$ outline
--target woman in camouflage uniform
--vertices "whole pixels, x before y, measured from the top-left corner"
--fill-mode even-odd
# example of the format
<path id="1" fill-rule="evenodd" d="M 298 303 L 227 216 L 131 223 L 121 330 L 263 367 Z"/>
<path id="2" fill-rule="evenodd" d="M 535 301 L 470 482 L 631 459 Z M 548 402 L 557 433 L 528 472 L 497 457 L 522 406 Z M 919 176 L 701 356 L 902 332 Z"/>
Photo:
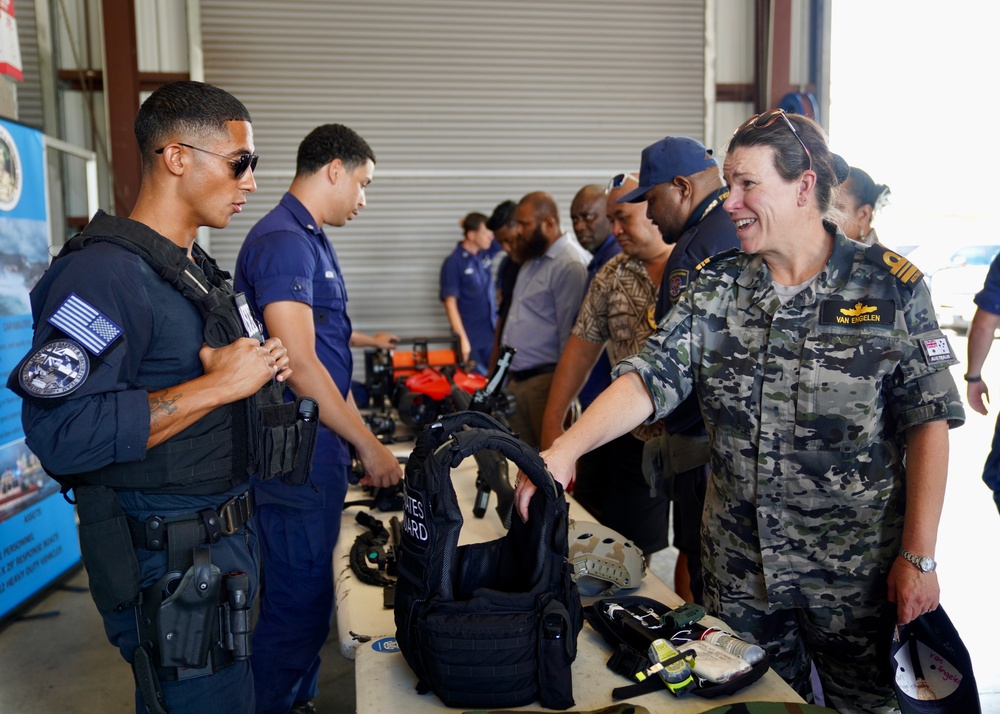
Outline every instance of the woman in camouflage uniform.
<path id="1" fill-rule="evenodd" d="M 810 697 L 810 662 L 819 670 L 828 704 L 843 712 L 897 712 L 891 684 L 881 678 L 875 645 L 879 615 L 886 600 L 897 603 L 900 624 L 938 606 L 940 590 L 932 566 L 947 471 L 949 428 L 965 421 L 961 400 L 947 367 L 958 362 L 937 325 L 923 275 L 905 259 L 879 245 L 868 247 L 850 240 L 825 219 L 848 167 L 829 152 L 820 127 L 807 118 L 775 110 L 752 117 L 733 134 L 723 170 L 731 192 L 724 206 L 736 225 L 742 248 L 714 257 L 639 354 L 618 364 L 615 382 L 543 456 L 553 475 L 565 486 L 578 456 L 640 423 L 660 420 L 695 390 L 708 427 L 713 466 L 702 524 L 706 603 L 735 630 L 767 648 L 773 668 L 804 696 Z M 531 489 L 521 484 L 517 498 L 523 518 Z"/>

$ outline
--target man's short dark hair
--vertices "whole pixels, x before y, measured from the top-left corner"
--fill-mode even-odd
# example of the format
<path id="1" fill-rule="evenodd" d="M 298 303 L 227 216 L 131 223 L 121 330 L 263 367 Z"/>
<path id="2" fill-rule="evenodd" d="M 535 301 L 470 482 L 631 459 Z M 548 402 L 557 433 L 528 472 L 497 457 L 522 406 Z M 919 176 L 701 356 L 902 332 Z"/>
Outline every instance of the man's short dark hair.
<path id="1" fill-rule="evenodd" d="M 243 121 L 251 123 L 251 117 L 245 106 L 231 94 L 210 84 L 194 81 L 179 81 L 164 85 L 153 92 L 142 104 L 135 120 L 134 129 L 144 169 L 153 164 L 155 157 L 154 152 L 180 135 L 184 138 L 201 134 L 223 132 L 228 121 Z"/>
<path id="2" fill-rule="evenodd" d="M 370 160 L 375 164 L 375 156 L 371 148 L 361 136 L 349 128 L 340 124 L 326 124 L 316 128 L 305 137 L 299 146 L 296 164 L 296 176 L 307 176 L 315 173 L 335 159 L 340 159 L 346 170 L 352 170 Z"/>
<path id="3" fill-rule="evenodd" d="M 512 200 L 505 200 L 495 207 L 492 214 L 486 222 L 487 227 L 494 232 L 499 229 L 514 223 L 514 215 L 518 204 Z"/>

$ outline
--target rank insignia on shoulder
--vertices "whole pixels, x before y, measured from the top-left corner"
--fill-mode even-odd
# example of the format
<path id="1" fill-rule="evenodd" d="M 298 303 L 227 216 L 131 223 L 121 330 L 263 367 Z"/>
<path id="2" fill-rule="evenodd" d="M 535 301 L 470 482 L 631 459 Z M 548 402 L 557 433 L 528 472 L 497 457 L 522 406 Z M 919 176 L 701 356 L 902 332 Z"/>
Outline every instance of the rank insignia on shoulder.
<path id="1" fill-rule="evenodd" d="M 936 338 L 924 339 L 920 341 L 921 348 L 928 364 L 933 364 L 945 361 L 950 361 L 953 357 L 953 353 L 948 338 L 942 335 Z"/>
<path id="2" fill-rule="evenodd" d="M 923 274 L 914 264 L 904 257 L 876 243 L 866 251 L 866 257 L 874 263 L 887 267 L 890 273 L 901 282 L 908 285 L 915 285 L 922 279 Z"/>
<path id="3" fill-rule="evenodd" d="M 106 316 L 74 293 L 70 294 L 48 318 L 48 322 L 78 342 L 94 355 L 99 355 L 122 334 L 123 330 Z"/>
<path id="4" fill-rule="evenodd" d="M 64 396 L 73 392 L 83 384 L 90 371 L 89 359 L 84 349 L 77 343 L 71 340 L 55 340 L 44 344 L 27 357 L 20 366 L 18 377 L 20 385 L 25 392 L 31 396 L 47 398 Z"/>
<path id="5" fill-rule="evenodd" d="M 820 319 L 820 324 L 829 324 L 849 326 L 861 326 L 880 325 L 893 326 L 895 318 L 895 303 L 891 300 L 862 299 L 855 300 L 826 300 L 821 304 Z"/>

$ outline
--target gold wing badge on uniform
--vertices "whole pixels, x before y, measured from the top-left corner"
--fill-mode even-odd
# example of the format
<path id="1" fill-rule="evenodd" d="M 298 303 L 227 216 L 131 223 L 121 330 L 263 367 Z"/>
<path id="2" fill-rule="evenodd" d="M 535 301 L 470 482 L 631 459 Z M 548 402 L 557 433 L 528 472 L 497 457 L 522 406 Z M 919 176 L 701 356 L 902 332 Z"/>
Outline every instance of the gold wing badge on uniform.
<path id="1" fill-rule="evenodd" d="M 840 313 L 849 317 L 855 317 L 877 311 L 878 307 L 875 305 L 865 305 L 860 301 L 855 304 L 854 308 L 841 308 Z"/>

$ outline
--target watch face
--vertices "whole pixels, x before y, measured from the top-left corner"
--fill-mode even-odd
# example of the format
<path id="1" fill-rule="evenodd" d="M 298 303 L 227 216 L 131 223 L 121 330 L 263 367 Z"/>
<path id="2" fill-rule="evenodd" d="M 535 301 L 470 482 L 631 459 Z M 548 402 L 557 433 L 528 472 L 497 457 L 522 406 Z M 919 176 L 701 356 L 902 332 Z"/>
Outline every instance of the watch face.
<path id="1" fill-rule="evenodd" d="M 932 559 L 928 557 L 920 558 L 919 566 L 920 570 L 925 573 L 930 572 L 934 570 L 936 564 Z"/>

